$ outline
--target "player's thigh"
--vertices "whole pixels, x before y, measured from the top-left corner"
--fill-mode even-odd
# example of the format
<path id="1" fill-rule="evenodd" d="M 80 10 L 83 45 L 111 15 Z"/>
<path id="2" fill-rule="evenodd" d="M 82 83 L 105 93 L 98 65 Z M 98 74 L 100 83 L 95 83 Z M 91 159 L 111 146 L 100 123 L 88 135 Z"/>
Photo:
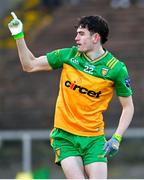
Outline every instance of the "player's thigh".
<path id="1" fill-rule="evenodd" d="M 85 166 L 85 170 L 88 177 L 92 179 L 107 179 L 107 163 L 105 162 L 96 162 L 86 165 Z"/>
<path id="2" fill-rule="evenodd" d="M 82 160 L 80 156 L 70 156 L 72 157 L 68 157 L 62 160 L 61 163 L 62 168 L 64 173 L 66 177 L 66 178 L 71 179 L 82 179 L 86 178 L 84 176 L 84 169 Z"/>

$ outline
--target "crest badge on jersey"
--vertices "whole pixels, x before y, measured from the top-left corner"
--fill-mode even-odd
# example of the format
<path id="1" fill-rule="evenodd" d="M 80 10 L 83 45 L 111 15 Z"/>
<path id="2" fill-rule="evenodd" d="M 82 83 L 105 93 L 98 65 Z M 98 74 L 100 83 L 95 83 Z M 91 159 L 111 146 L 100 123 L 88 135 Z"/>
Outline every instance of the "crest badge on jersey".
<path id="1" fill-rule="evenodd" d="M 102 68 L 102 74 L 103 76 L 107 75 L 108 71 L 108 69 L 106 68 Z"/>
<path id="2" fill-rule="evenodd" d="M 125 83 L 128 88 L 130 87 L 130 83 L 131 83 L 130 77 L 128 77 L 125 79 Z"/>

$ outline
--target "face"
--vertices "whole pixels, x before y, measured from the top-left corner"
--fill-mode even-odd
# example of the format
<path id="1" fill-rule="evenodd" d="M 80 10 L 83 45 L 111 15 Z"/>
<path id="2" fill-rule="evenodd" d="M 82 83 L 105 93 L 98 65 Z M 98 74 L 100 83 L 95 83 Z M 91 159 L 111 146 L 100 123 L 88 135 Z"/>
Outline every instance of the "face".
<path id="1" fill-rule="evenodd" d="M 83 52 L 87 52 L 93 50 L 94 44 L 94 35 L 91 35 L 87 28 L 78 27 L 77 31 L 77 35 L 76 35 L 75 39 L 78 49 L 78 51 Z"/>

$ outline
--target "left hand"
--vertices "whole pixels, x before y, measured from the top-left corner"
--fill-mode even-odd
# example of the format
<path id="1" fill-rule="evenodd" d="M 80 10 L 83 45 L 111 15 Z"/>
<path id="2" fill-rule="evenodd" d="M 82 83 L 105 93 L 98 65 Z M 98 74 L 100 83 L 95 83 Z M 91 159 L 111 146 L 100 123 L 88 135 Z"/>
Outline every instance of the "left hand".
<path id="1" fill-rule="evenodd" d="M 106 157 L 110 156 L 108 157 L 112 157 L 118 152 L 121 140 L 121 136 L 120 138 L 117 138 L 117 135 L 114 134 L 111 139 L 106 142 L 104 146 L 105 154 L 104 156 Z"/>

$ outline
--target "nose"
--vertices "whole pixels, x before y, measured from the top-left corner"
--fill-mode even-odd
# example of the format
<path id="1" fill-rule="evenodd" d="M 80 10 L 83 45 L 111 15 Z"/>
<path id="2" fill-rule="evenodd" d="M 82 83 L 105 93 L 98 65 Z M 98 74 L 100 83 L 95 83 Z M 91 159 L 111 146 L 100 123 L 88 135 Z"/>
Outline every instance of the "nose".
<path id="1" fill-rule="evenodd" d="M 78 41 L 79 40 L 78 33 L 75 38 L 75 41 Z"/>

